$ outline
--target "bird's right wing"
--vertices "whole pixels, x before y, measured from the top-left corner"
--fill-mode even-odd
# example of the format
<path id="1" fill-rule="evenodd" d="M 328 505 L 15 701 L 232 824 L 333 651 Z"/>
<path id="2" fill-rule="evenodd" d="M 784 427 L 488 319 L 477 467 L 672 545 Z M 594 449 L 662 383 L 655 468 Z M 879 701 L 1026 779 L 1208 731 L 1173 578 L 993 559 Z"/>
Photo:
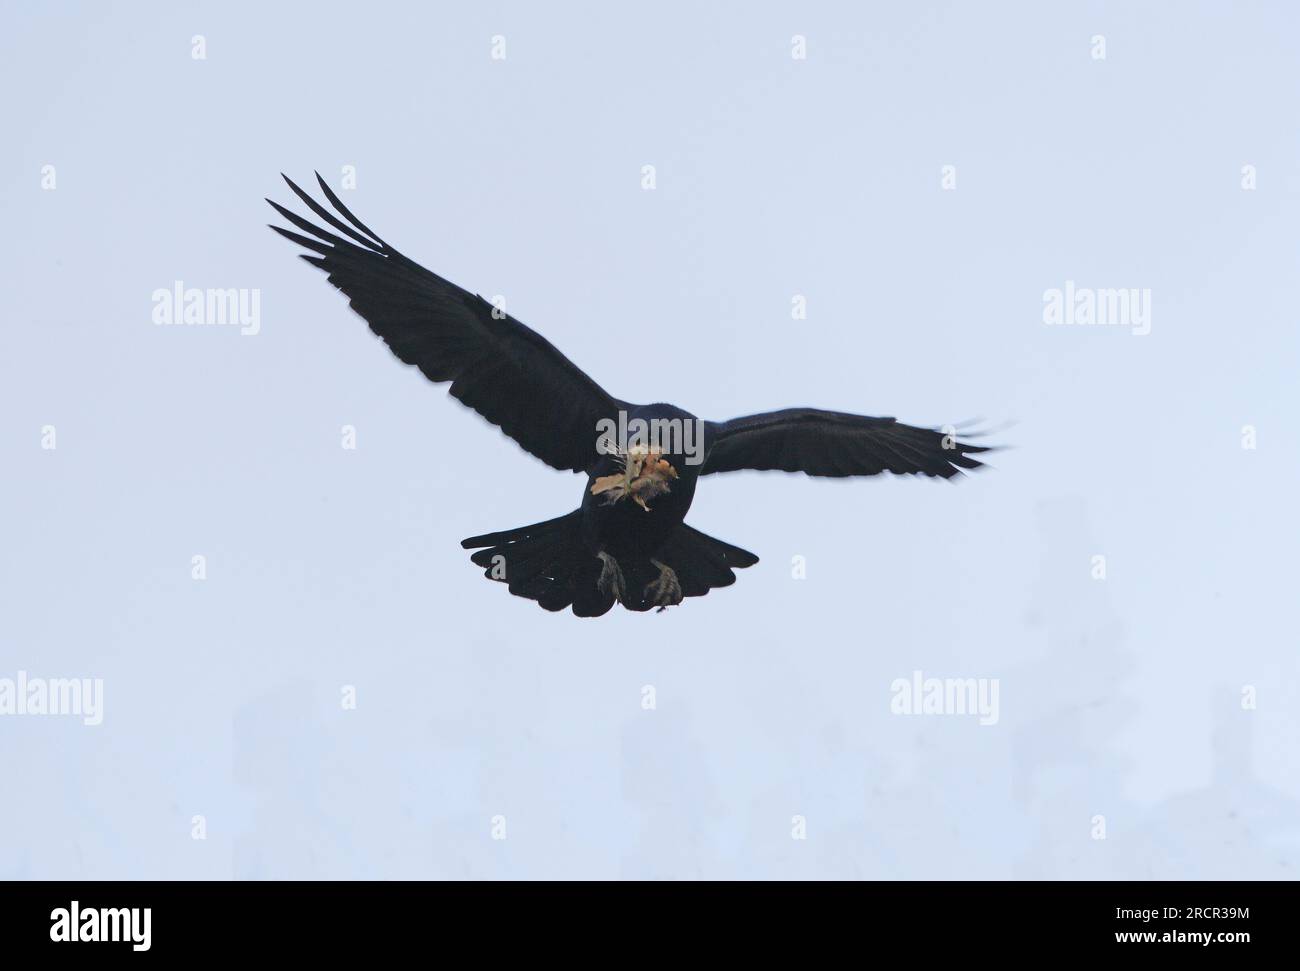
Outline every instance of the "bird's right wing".
<path id="1" fill-rule="evenodd" d="M 619 410 L 631 407 L 611 396 L 539 334 L 496 309 L 481 297 L 473 295 L 403 256 L 357 220 L 318 174 L 317 178 L 325 196 L 349 226 L 285 177 L 291 189 L 318 217 L 344 236 L 334 234 L 268 200 L 287 221 L 311 237 L 275 226 L 270 228 L 320 256 L 302 255 L 303 259 L 327 272 L 330 282 L 348 296 L 351 306 L 404 364 L 416 365 L 431 382 L 452 382 L 450 393 L 517 441 L 522 447 L 554 468 L 584 472 L 596 457 L 597 425 L 601 419 L 616 419 Z"/>
<path id="2" fill-rule="evenodd" d="M 795 408 L 733 419 L 724 423 L 706 422 L 704 435 L 706 455 L 700 474 L 750 469 L 801 472 L 811 476 L 836 477 L 877 474 L 887 471 L 897 474 L 920 474 L 949 478 L 963 469 L 976 469 L 984 464 L 970 455 L 990 450 L 958 440 L 955 434 L 903 424 L 891 417 L 871 417 L 807 408 Z"/>

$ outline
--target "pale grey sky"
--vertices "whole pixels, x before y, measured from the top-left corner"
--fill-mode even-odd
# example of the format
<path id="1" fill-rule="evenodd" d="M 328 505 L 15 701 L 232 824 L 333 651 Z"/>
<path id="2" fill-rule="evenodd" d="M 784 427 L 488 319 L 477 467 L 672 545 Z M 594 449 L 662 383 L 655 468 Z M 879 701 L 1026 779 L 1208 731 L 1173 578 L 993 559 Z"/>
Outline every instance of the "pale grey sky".
<path id="1" fill-rule="evenodd" d="M 48 4 L 9 10 L 1 44 L 6 352 L 0 356 L 0 678 L 102 678 L 102 725 L 67 716 L 0 715 L 0 878 L 566 877 L 1292 877 L 1300 865 L 1300 716 L 1295 617 L 1297 265 L 1300 195 L 1298 19 L 1292 4 L 717 4 L 599 5 L 261 4 Z M 552 616 L 480 577 L 458 540 L 574 509 L 582 481 L 547 469 L 389 354 L 324 279 L 269 230 L 264 196 L 290 201 L 277 173 L 341 181 L 345 165 L 357 173 L 344 201 L 411 258 L 507 306 L 623 399 L 672 401 L 708 419 L 805 404 L 937 424 L 975 417 L 1014 422 L 993 470 L 953 485 L 907 478 L 837 482 L 748 473 L 704 481 L 688 521 L 763 558 L 733 586 L 660 615 Z M 188 287 L 260 290 L 260 332 L 153 324 L 151 294 L 180 280 Z M 1150 290 L 1150 329 L 1045 325 L 1044 291 L 1075 287 Z M 997 679 L 1000 717 L 892 715 L 891 684 L 924 677 Z"/>

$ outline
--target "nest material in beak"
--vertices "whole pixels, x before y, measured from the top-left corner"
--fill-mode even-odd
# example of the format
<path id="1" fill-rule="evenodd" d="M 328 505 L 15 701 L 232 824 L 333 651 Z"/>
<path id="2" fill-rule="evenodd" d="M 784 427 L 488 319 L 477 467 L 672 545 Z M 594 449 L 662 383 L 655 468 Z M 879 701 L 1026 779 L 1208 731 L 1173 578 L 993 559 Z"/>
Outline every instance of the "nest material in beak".
<path id="1" fill-rule="evenodd" d="M 634 448 L 625 456 L 621 457 L 623 468 L 621 472 L 596 478 L 590 490 L 593 495 L 604 495 L 607 502 L 613 503 L 629 497 L 644 509 L 649 512 L 648 501 L 670 491 L 670 481 L 678 477 L 676 470 L 657 452 Z"/>

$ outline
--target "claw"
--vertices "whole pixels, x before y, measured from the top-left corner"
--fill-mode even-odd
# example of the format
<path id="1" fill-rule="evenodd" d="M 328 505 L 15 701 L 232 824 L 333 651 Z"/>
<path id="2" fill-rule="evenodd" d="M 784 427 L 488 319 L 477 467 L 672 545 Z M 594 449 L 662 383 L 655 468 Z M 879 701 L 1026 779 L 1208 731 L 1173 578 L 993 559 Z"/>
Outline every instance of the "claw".
<path id="1" fill-rule="evenodd" d="M 676 573 L 667 565 L 653 558 L 650 562 L 660 570 L 658 578 L 645 586 L 642 596 L 653 605 L 658 606 L 661 612 L 668 606 L 680 604 L 683 599 L 682 589 Z"/>
<path id="2" fill-rule="evenodd" d="M 614 557 L 602 550 L 596 554 L 603 564 L 597 583 L 598 588 L 604 595 L 611 595 L 620 603 L 626 603 L 626 585 L 622 571 Z"/>

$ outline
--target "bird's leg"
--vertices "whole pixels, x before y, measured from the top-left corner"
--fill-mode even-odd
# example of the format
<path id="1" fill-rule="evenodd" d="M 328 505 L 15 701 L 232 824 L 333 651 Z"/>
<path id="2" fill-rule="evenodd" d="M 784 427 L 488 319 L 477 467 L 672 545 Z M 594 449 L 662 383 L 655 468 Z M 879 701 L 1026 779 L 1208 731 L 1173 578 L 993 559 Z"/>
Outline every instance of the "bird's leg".
<path id="1" fill-rule="evenodd" d="M 683 599 L 682 587 L 674 570 L 660 561 L 652 558 L 651 563 L 659 569 L 659 577 L 645 586 L 643 594 L 645 599 L 662 610 L 669 606 L 680 604 Z"/>
<path id="2" fill-rule="evenodd" d="M 598 589 L 604 594 L 613 595 L 617 602 L 626 603 L 626 586 L 623 573 L 614 557 L 602 550 L 595 555 L 603 562 L 601 572 L 597 582 Z"/>

